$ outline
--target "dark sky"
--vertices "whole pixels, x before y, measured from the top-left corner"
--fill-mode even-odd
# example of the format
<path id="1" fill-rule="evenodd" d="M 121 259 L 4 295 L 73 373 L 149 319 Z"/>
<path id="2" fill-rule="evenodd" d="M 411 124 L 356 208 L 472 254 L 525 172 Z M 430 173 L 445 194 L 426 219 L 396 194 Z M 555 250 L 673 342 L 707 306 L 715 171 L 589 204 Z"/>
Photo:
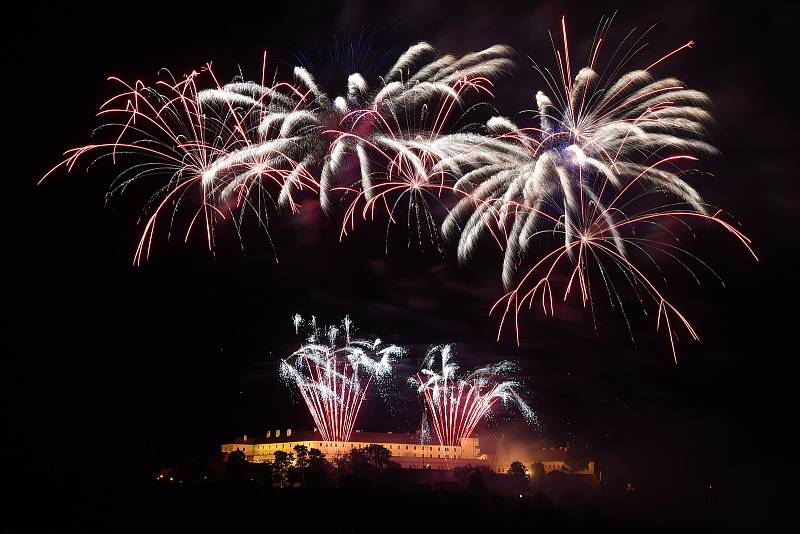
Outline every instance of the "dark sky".
<path id="1" fill-rule="evenodd" d="M 12 340 L 9 397 L 13 425 L 45 471 L 67 469 L 48 444 L 54 437 L 70 452 L 83 455 L 85 440 L 93 439 L 99 459 L 123 459 L 132 472 L 192 457 L 205 458 L 232 435 L 294 425 L 307 427 L 306 414 L 275 378 L 275 359 L 294 340 L 288 319 L 295 311 L 336 320 L 349 313 L 363 331 L 413 346 L 415 358 L 427 343 L 455 342 L 466 365 L 507 357 L 521 361 L 532 402 L 544 423 L 540 438 L 558 446 L 568 441 L 607 461 L 612 473 L 661 488 L 715 483 L 742 499 L 744 488 L 757 488 L 757 505 L 766 507 L 777 487 L 772 460 L 780 465 L 788 446 L 781 438 L 791 427 L 790 328 L 795 328 L 795 266 L 798 175 L 791 50 L 796 10 L 760 2 L 738 11 L 724 3 L 616 3 L 534 2 L 448 3 L 414 2 L 352 2 L 258 4 L 258 8 L 232 8 L 200 2 L 181 9 L 152 4 L 101 8 L 28 6 L 13 22 L 10 65 L 6 65 L 7 152 L 10 215 L 6 219 Z M 737 216 L 763 261 L 755 263 L 729 239 L 709 231 L 698 236 L 698 250 L 724 278 L 725 288 L 706 276 L 700 289 L 678 275 L 668 290 L 701 332 L 701 344 L 681 343 L 678 366 L 650 320 L 634 320 L 635 345 L 617 315 L 607 310 L 598 315 L 599 333 L 595 333 L 590 316 L 568 306 L 561 318 L 525 317 L 524 346 L 493 342 L 496 323 L 487 317 L 488 305 L 501 294 L 496 252 L 484 247 L 485 259 L 465 269 L 427 249 L 404 249 L 401 238 L 385 255 L 381 229 L 368 229 L 339 245 L 336 221 L 327 221 L 310 202 L 299 217 L 279 216 L 271 233 L 279 263 L 261 234 L 250 235 L 243 253 L 233 235 L 221 241 L 213 258 L 198 239 L 187 244 L 158 242 L 153 259 L 137 269 L 130 262 L 140 228 L 141 192 L 103 205 L 112 169 L 57 175 L 39 188 L 33 185 L 66 148 L 88 142 L 97 105 L 112 93 L 106 76 L 153 79 L 161 66 L 183 73 L 212 59 L 219 75 L 230 77 L 238 66 L 257 79 L 263 49 L 270 50 L 271 65 L 285 70 L 299 52 L 318 61 L 336 42 L 375 32 L 374 43 L 362 60 L 373 76 L 385 69 L 381 60 L 424 38 L 443 52 L 461 53 L 504 41 L 520 53 L 516 75 L 499 82 L 496 106 L 507 113 L 534 106 L 533 95 L 542 85 L 525 56 L 550 64 L 552 54 L 546 29 L 556 30 L 562 13 L 568 17 L 574 56 L 585 55 L 599 18 L 620 9 L 611 36 L 618 39 L 630 28 L 654 25 L 642 62 L 694 38 L 696 47 L 670 61 L 663 71 L 712 96 L 717 123 L 712 137 L 724 156 L 708 165 L 715 176 L 697 184 L 709 201 Z M 416 403 L 395 402 L 393 419 L 375 398 L 360 425 L 375 430 L 413 431 L 419 416 Z"/>

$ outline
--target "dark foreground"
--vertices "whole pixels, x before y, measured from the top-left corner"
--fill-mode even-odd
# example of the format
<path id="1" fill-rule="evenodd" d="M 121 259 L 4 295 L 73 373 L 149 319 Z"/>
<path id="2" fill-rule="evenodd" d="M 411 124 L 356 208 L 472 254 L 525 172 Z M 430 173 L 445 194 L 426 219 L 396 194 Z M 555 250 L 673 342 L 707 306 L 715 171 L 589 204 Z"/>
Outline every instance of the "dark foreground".
<path id="1" fill-rule="evenodd" d="M 722 511 L 720 503 L 692 501 L 683 497 L 637 495 L 636 491 L 610 492 L 599 486 L 536 490 L 528 487 L 521 494 L 497 493 L 488 488 L 469 489 L 433 487 L 409 480 L 351 481 L 339 488 L 274 488 L 252 481 L 147 481 L 143 483 L 122 484 L 97 472 L 94 484 L 76 488 L 68 479 L 55 486 L 31 487 L 26 504 L 38 503 L 22 513 L 18 531 L 138 532 L 237 531 L 244 529 L 269 532 L 278 529 L 294 532 L 496 532 L 500 530 L 507 532 L 649 532 L 747 530 L 755 525 L 737 524 L 735 515 Z"/>

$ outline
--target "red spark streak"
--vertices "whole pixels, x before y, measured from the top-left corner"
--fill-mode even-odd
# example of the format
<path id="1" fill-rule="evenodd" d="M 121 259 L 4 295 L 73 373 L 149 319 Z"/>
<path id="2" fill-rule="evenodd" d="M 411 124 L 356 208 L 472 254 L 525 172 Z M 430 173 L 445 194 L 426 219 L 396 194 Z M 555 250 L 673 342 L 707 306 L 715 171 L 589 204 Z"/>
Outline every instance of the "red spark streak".
<path id="1" fill-rule="evenodd" d="M 301 377 L 296 377 L 295 381 L 315 423 L 325 441 L 348 442 L 354 429 L 354 425 L 372 380 L 371 375 L 364 380 L 354 372 L 346 358 L 333 354 L 321 362 L 302 355 L 308 373 Z"/>
<path id="2" fill-rule="evenodd" d="M 445 378 L 443 385 L 426 387 L 422 392 L 439 444 L 446 446 L 460 446 L 462 438 L 471 436 L 475 428 L 492 408 L 499 397 L 494 395 L 495 385 L 486 390 L 475 384 L 460 380 L 455 384 Z M 425 379 L 418 374 L 417 378 L 421 384 L 425 384 Z"/>

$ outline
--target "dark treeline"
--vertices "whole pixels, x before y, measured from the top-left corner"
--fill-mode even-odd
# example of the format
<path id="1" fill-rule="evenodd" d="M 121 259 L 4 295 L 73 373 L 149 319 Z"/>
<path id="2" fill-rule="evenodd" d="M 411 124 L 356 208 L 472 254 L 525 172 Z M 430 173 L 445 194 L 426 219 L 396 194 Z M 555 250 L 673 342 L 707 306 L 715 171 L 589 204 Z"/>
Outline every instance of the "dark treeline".
<path id="1" fill-rule="evenodd" d="M 291 532 L 422 532 L 489 531 L 528 532 L 556 529 L 560 532 L 640 531 L 647 524 L 647 532 L 672 531 L 678 525 L 709 529 L 722 524 L 711 508 L 690 508 L 677 504 L 666 506 L 662 497 L 655 505 L 635 491 L 614 492 L 589 477 L 581 477 L 558 471 L 546 473 L 540 464 L 525 466 L 515 461 L 503 476 L 481 467 L 466 466 L 449 471 L 399 469 L 388 450 L 375 444 L 329 460 L 318 450 L 299 446 L 290 453 L 278 453 L 272 463 L 249 463 L 242 453 L 231 453 L 225 462 L 187 464 L 159 471 L 137 481 L 115 475 L 115 465 L 84 479 L 92 482 L 79 485 L 68 479 L 60 485 L 31 483 L 38 502 L 47 503 L 44 513 L 28 514 L 26 531 L 39 531 L 42 524 L 58 526 L 60 530 L 90 532 L 174 532 L 247 529 L 270 531 L 289 528 Z"/>
<path id="2" fill-rule="evenodd" d="M 271 487 L 279 489 L 294 488 L 320 489 L 324 488 L 345 487 L 376 482 L 398 476 L 400 469 L 400 465 L 391 460 L 391 452 L 381 445 L 370 445 L 364 448 L 357 448 L 330 461 L 325 456 L 319 449 L 298 445 L 293 448 L 294 452 L 276 451 L 272 462 L 258 463 L 249 463 L 242 451 L 237 450 L 229 454 L 222 465 L 212 466 L 208 473 L 190 469 L 186 471 L 178 470 L 166 480 L 162 472 L 156 479 L 163 482 L 175 482 L 184 479 L 195 482 L 211 478 L 231 482 L 249 482 L 265 487 Z"/>

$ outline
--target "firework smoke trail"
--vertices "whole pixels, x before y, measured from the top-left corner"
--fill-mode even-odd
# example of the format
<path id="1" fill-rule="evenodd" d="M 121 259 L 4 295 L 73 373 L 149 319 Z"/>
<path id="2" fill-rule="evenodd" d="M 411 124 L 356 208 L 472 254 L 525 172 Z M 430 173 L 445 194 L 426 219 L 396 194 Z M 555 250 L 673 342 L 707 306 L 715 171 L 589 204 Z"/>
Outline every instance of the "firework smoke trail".
<path id="1" fill-rule="evenodd" d="M 317 327 L 316 320 L 312 317 L 308 324 L 309 333 L 304 345 L 280 363 L 280 375 L 286 381 L 296 385 L 307 406 L 312 417 L 324 440 L 345 442 L 349 440 L 365 397 L 373 380 L 379 388 L 388 378 L 391 373 L 393 362 L 407 353 L 404 348 L 394 345 L 383 345 L 380 339 L 368 340 L 352 338 L 352 323 L 347 316 L 340 326 L 331 326 L 323 331 Z M 306 322 L 297 314 L 292 320 L 297 333 Z M 337 346 L 337 341 L 344 336 L 343 346 Z"/>
<path id="2" fill-rule="evenodd" d="M 682 177 L 682 166 L 718 152 L 706 139 L 706 127 L 711 121 L 709 97 L 687 88 L 675 78 L 655 79 L 649 72 L 669 57 L 693 44 L 687 43 L 642 69 L 615 77 L 641 44 L 639 38 L 624 55 L 620 65 L 596 73 L 595 66 L 611 20 L 602 21 L 593 44 L 589 64 L 573 77 L 565 22 L 562 18 L 563 50 L 556 49 L 557 74 L 535 65 L 550 86 L 555 101 L 540 91 L 536 94 L 538 126 L 522 128 L 503 116 L 488 120 L 486 135 L 450 136 L 429 147 L 441 156 L 434 169 L 450 172 L 458 178 L 453 188 L 465 193 L 441 226 L 444 236 L 457 239 L 459 261 L 469 262 L 482 236 L 489 232 L 504 251 L 502 279 L 509 292 L 491 308 L 502 311 L 498 340 L 510 312 L 514 317 L 514 327 L 519 344 L 518 313 L 540 293 L 544 311 L 554 314 L 552 280 L 559 267 L 570 265 L 563 300 L 578 286 L 583 306 L 593 307 L 590 272 L 598 272 L 613 307 L 623 303 L 611 275 L 619 274 L 634 290 L 645 312 L 648 299 L 657 305 L 657 329 L 664 324 L 675 359 L 677 333 L 672 323 L 680 324 L 695 341 L 699 336 L 685 317 L 668 301 L 645 271 L 652 266 L 663 276 L 654 252 L 674 260 L 696 277 L 689 264 L 708 266 L 679 244 L 678 236 L 665 225 L 675 220 L 687 227 L 698 222 L 709 222 L 732 234 L 753 254 L 749 239 L 721 216 L 721 211 L 710 210 L 699 195 Z M 548 249 L 515 286 L 514 276 L 526 253 L 554 236 L 558 237 L 555 249 Z M 668 239 L 652 231 L 659 227 Z"/>
<path id="3" fill-rule="evenodd" d="M 59 169 L 72 170 L 79 161 L 92 156 L 94 162 L 110 158 L 115 165 L 120 156 L 139 157 L 119 175 L 112 185 L 109 195 L 123 193 L 134 183 L 159 180 L 145 211 L 149 214 L 134 256 L 137 265 L 150 255 L 159 217 L 170 214 L 170 235 L 179 206 L 192 202 L 198 204 L 188 224 L 184 239 L 188 240 L 193 228 L 202 226 L 210 251 L 213 247 L 214 221 L 231 220 L 239 230 L 246 212 L 252 210 L 258 219 L 259 225 L 266 230 L 266 207 L 272 204 L 272 191 L 282 191 L 286 180 L 292 180 L 299 187 L 318 188 L 318 183 L 310 174 L 300 171 L 287 152 L 288 140 L 264 144 L 259 133 L 260 116 L 255 112 L 274 108 L 281 97 L 276 90 L 249 83 L 236 82 L 220 86 L 209 63 L 201 72 L 193 72 L 178 82 L 168 73 L 150 87 L 139 81 L 129 83 L 115 77 L 109 79 L 122 86 L 122 90 L 101 105 L 98 115 L 111 121 L 98 129 L 96 133 L 109 134 L 109 142 L 88 145 L 67 151 L 64 160 L 49 171 L 39 183 Z M 200 82 L 209 80 L 213 89 L 200 89 Z M 228 187 L 219 187 L 223 181 Z"/>
<path id="4" fill-rule="evenodd" d="M 423 399 L 429 415 L 429 419 L 440 444 L 447 446 L 459 446 L 462 438 L 470 437 L 479 423 L 484 419 L 499 402 L 505 406 L 515 403 L 528 423 L 539 424 L 535 413 L 516 391 L 521 385 L 509 376 L 516 371 L 516 365 L 509 361 L 504 361 L 476 369 L 463 378 L 457 377 L 458 367 L 453 358 L 452 345 L 439 345 L 429 348 L 419 373 L 408 380 Z"/>

